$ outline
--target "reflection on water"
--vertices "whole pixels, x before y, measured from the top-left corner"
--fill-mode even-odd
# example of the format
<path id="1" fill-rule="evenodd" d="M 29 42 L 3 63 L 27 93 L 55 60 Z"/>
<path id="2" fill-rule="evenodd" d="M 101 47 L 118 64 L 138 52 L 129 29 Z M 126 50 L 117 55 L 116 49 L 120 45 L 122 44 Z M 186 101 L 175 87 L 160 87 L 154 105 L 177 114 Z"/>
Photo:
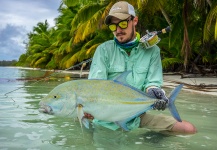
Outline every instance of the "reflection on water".
<path id="1" fill-rule="evenodd" d="M 35 70 L 23 70 L 15 68 L 4 68 L 0 67 L 0 149 L 50 149 L 54 150 L 59 149 L 71 149 L 88 150 L 93 149 L 97 150 L 124 149 L 128 150 L 137 149 L 210 149 L 216 149 L 217 130 L 215 125 L 217 116 L 217 97 L 197 94 L 182 91 L 177 98 L 176 105 L 182 118 L 191 122 L 197 127 L 198 133 L 194 135 L 181 135 L 171 136 L 153 132 L 147 129 L 137 129 L 131 132 L 113 131 L 98 127 L 94 129 L 92 128 L 88 130 L 84 128 L 82 133 L 82 131 L 78 121 L 67 118 L 61 118 L 41 113 L 38 112 L 38 102 L 52 89 L 59 84 L 66 81 L 64 78 L 42 81 L 35 83 L 34 81 L 16 80 L 18 78 L 43 76 L 44 72 Z M 4 94 L 16 89 L 20 89 L 6 95 Z M 157 111 L 150 111 L 150 113 L 161 113 Z M 163 113 L 170 115 L 166 109 Z M 169 92 L 170 88 L 165 90 Z"/>

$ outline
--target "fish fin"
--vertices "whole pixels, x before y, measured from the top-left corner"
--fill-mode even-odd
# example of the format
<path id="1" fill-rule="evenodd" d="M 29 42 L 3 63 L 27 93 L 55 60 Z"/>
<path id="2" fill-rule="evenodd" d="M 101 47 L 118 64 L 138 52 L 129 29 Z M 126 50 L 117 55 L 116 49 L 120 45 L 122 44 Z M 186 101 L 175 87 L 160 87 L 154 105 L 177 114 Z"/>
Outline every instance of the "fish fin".
<path id="1" fill-rule="evenodd" d="M 145 112 L 151 109 L 152 107 L 152 105 L 150 105 L 150 106 L 146 108 L 141 111 L 138 112 L 134 115 L 124 120 L 120 121 L 118 121 L 114 122 L 124 130 L 126 131 L 130 131 L 130 129 L 127 125 L 127 123 L 136 118 L 137 117 L 138 117 L 144 113 Z"/>
<path id="2" fill-rule="evenodd" d="M 114 122 L 119 126 L 124 130 L 127 131 L 129 131 L 129 130 L 126 123 L 128 122 L 124 121 L 116 121 L 118 122 Z"/>
<path id="3" fill-rule="evenodd" d="M 82 120 L 83 125 L 88 129 L 89 129 L 89 120 L 87 118 L 83 117 Z"/>
<path id="4" fill-rule="evenodd" d="M 173 91 L 172 91 L 168 97 L 169 97 L 169 100 L 168 107 L 172 115 L 177 121 L 182 122 L 182 121 L 178 112 L 174 103 L 177 96 L 181 90 L 183 86 L 183 84 L 178 85 Z"/>
<path id="5" fill-rule="evenodd" d="M 128 71 L 126 71 L 121 74 L 118 76 L 113 80 L 114 82 L 128 87 L 146 96 L 150 97 L 148 94 L 143 91 L 139 89 L 134 87 L 127 83 L 126 78 L 129 73 L 132 73 L 132 70 Z"/>
<path id="6" fill-rule="evenodd" d="M 83 134 L 83 128 L 82 124 L 87 128 L 89 129 L 89 120 L 88 119 L 84 117 L 83 107 L 80 103 L 77 107 L 77 117 L 78 117 L 82 132 Z"/>
<path id="7" fill-rule="evenodd" d="M 80 104 L 78 104 L 77 107 L 77 117 L 78 117 L 81 128 L 82 128 L 82 120 L 84 117 L 83 106 Z"/>
<path id="8" fill-rule="evenodd" d="M 81 128 L 82 128 L 82 124 L 87 128 L 89 129 L 89 120 L 86 118 L 85 118 L 83 110 L 82 100 L 79 96 L 78 98 L 75 92 L 76 100 L 77 113 L 77 117 L 78 117 Z"/>
<path id="9" fill-rule="evenodd" d="M 126 84 L 128 84 L 126 80 L 126 76 L 127 77 L 129 73 L 132 73 L 131 69 L 130 71 L 126 71 L 122 73 L 113 80 L 116 81 Z"/>

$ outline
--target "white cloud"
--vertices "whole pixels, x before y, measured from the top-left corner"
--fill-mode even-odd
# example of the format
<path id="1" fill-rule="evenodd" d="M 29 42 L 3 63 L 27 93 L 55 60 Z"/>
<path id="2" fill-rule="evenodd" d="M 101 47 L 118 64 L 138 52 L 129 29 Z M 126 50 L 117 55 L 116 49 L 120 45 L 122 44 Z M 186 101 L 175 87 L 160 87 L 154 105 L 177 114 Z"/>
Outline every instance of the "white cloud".
<path id="1" fill-rule="evenodd" d="M 54 18 L 58 17 L 59 14 L 57 10 L 60 5 L 61 0 L 1 0 L 0 3 L 1 8 L 0 9 L 0 49 L 1 53 L 0 54 L 0 60 L 6 60 L 17 59 L 18 61 L 19 56 L 23 53 L 25 53 L 25 46 L 23 43 L 27 38 L 27 33 L 28 33 L 33 30 L 33 26 L 36 26 L 38 22 L 43 22 L 47 20 L 50 26 L 54 26 Z"/>
<path id="2" fill-rule="evenodd" d="M 11 60 L 18 59 L 19 55 L 25 52 L 25 46 L 23 42 L 27 40 L 26 33 L 27 32 L 25 28 L 21 26 L 17 26 L 9 25 L 9 24 L 5 26 L 5 28 L 0 29 L 0 51 L 1 49 L 0 57 L 1 55 L 0 60 Z"/>

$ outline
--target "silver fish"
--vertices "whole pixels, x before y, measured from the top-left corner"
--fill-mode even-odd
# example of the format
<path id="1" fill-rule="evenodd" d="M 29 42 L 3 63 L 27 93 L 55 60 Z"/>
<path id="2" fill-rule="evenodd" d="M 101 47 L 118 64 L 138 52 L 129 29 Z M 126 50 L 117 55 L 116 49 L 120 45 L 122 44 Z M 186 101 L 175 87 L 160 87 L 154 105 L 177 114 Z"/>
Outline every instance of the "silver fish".
<path id="1" fill-rule="evenodd" d="M 45 97 L 39 103 L 40 107 L 39 111 L 50 114 L 74 118 L 78 118 L 82 127 L 82 122 L 85 127 L 89 128 L 89 121 L 84 117 L 84 113 L 88 113 L 92 115 L 96 119 L 106 121 L 113 122 L 120 126 L 123 129 L 127 131 L 129 130 L 126 124 L 134 118 L 139 116 L 145 112 L 153 108 L 153 105 L 156 99 L 151 97 L 142 91 L 135 88 L 123 82 L 126 74 L 124 74 L 115 80 L 92 80 L 85 79 L 69 81 L 61 84 L 56 87 Z M 172 115 L 177 121 L 181 122 L 181 119 L 175 107 L 174 102 L 183 85 L 179 85 L 171 92 L 169 97 L 169 101 L 167 105 Z"/>

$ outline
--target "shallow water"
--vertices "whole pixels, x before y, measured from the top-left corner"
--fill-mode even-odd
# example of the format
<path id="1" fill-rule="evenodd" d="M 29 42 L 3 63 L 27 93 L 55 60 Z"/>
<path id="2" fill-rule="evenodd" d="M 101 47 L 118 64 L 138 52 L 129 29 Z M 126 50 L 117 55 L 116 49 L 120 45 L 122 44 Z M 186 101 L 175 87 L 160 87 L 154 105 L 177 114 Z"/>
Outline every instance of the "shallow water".
<path id="1" fill-rule="evenodd" d="M 0 149 L 26 149 L 30 150 L 45 149 L 50 149 L 54 150 L 58 149 L 99 150 L 122 149 L 128 150 L 150 149 L 148 150 L 161 149 L 179 149 L 183 150 L 190 149 L 205 149 L 214 150 L 217 146 L 217 131 L 216 127 L 217 115 L 217 97 L 215 96 L 197 94 L 184 91 L 181 91 L 176 101 L 176 106 L 182 119 L 187 120 L 194 124 L 198 128 L 198 133 L 193 135 L 183 135 L 169 136 L 153 132 L 147 129 L 137 129 L 130 132 L 113 131 L 102 128 L 92 129 L 83 129 L 83 134 L 78 122 L 69 118 L 61 118 L 41 113 L 38 110 L 38 104 L 41 98 L 57 85 L 68 80 L 64 78 L 54 78 L 44 81 L 42 80 L 37 82 L 24 80 L 15 80 L 19 78 L 32 77 L 38 77 L 43 76 L 45 72 L 37 70 L 26 70 L 15 68 L 0 67 Z M 152 110 L 150 113 L 160 113 L 162 112 Z M 170 115 L 166 109 L 163 113 Z M 165 89 L 168 92 L 172 89 Z M 70 76 L 66 74 L 63 76 Z"/>

